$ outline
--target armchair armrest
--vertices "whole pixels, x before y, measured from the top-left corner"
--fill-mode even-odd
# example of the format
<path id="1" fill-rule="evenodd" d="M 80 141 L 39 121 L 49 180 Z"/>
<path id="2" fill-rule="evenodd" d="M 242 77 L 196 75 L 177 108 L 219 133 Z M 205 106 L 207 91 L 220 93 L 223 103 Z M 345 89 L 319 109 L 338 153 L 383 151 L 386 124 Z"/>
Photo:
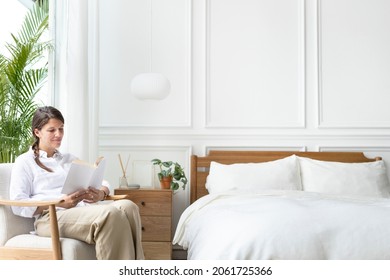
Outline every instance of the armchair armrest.
<path id="1" fill-rule="evenodd" d="M 62 202 L 64 200 L 60 200 L 42 201 L 32 201 L 14 200 L 0 199 L 0 205 L 14 206 L 27 207 L 34 207 L 56 205 Z"/>
<path id="2" fill-rule="evenodd" d="M 53 251 L 53 259 L 61 259 L 62 257 L 60 241 L 59 235 L 59 231 L 56 212 L 56 205 L 64 200 L 41 201 L 32 201 L 12 200 L 0 199 L 0 205 L 13 206 L 30 207 L 47 206 L 49 207 L 50 221 L 51 238 Z"/>
<path id="3" fill-rule="evenodd" d="M 128 195 L 124 194 L 126 195 L 109 195 L 103 200 L 116 200 L 127 199 L 128 197 Z"/>

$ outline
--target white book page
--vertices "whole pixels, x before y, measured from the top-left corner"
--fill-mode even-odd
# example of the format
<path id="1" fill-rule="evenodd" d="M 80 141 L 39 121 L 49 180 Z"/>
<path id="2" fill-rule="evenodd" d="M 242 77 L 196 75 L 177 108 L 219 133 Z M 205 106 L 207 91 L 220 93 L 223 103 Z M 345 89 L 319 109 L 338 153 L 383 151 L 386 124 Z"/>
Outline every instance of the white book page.
<path id="1" fill-rule="evenodd" d="M 95 172 L 91 178 L 91 179 L 89 182 L 89 186 L 100 189 L 99 188 L 103 185 L 102 184 L 104 178 L 104 174 L 106 163 L 106 161 L 103 157 L 99 163 L 96 169 L 95 168 Z"/>
<path id="2" fill-rule="evenodd" d="M 62 194 L 70 194 L 79 190 L 86 189 L 90 186 L 96 188 L 100 188 L 104 177 L 105 163 L 105 159 L 102 159 L 97 167 L 94 167 L 88 164 L 72 163 L 70 168 L 62 190 Z"/>

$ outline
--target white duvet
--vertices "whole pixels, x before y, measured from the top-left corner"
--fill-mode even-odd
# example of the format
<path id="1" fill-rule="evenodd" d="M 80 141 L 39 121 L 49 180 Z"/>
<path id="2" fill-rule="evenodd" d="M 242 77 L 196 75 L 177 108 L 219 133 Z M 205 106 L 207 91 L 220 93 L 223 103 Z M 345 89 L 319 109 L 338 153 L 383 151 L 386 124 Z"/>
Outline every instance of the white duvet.
<path id="1" fill-rule="evenodd" d="M 340 197 L 300 191 L 274 191 L 252 194 L 244 194 L 233 192 L 205 196 L 195 202 L 184 211 L 178 223 L 173 242 L 182 246 L 188 250 L 188 259 L 279 259 L 283 260 L 300 259 L 312 260 L 317 259 L 337 259 L 341 260 L 354 259 L 390 259 L 390 199 L 372 199 Z"/>

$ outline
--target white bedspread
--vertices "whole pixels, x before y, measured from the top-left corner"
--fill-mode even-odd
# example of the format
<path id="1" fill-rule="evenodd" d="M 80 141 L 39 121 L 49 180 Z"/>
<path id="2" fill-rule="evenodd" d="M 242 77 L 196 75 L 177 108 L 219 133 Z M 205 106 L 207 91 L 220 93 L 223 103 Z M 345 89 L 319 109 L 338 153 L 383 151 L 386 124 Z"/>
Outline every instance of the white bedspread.
<path id="1" fill-rule="evenodd" d="M 173 242 L 182 246 L 188 250 L 188 259 L 281 259 L 285 260 L 298 259 L 337 259 L 341 260 L 352 259 L 390 259 L 390 199 L 371 199 L 338 197 L 300 191 L 273 191 L 253 194 L 225 193 L 216 195 L 208 195 L 200 199 L 188 207 L 183 213 L 179 221 Z"/>

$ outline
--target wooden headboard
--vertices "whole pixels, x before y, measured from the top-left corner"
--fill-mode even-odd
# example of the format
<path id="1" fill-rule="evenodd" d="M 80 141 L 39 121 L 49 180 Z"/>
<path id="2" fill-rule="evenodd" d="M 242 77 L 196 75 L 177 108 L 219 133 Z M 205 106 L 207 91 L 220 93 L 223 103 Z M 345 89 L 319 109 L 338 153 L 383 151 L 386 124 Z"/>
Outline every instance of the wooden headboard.
<path id="1" fill-rule="evenodd" d="M 192 203 L 199 198 L 209 193 L 205 187 L 206 179 L 209 172 L 210 162 L 213 161 L 224 164 L 243 163 L 247 163 L 254 162 L 252 163 L 265 162 L 280 159 L 293 155 L 326 161 L 347 162 L 351 163 L 356 162 L 369 162 L 382 159 L 379 157 L 371 159 L 366 157 L 362 152 L 306 152 L 284 151 L 225 151 L 217 150 L 213 151 L 210 151 L 208 155 L 201 157 L 194 155 L 191 156 L 191 175 L 190 179 L 191 187 L 191 191 L 190 202 Z"/>

